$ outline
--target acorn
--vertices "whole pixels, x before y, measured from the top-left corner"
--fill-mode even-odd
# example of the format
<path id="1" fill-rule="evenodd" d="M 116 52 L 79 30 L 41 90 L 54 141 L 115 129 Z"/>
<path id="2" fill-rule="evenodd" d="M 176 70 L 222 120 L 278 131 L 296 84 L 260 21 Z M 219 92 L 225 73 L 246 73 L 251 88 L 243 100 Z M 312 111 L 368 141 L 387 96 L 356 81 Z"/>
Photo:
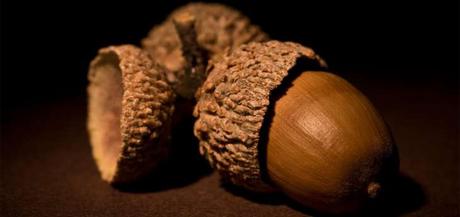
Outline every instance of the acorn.
<path id="1" fill-rule="evenodd" d="M 168 156 L 169 149 L 168 140 L 170 132 L 171 119 L 174 109 L 175 94 L 166 79 L 164 70 L 153 62 L 143 50 L 131 45 L 124 45 L 120 46 L 112 46 L 101 49 L 90 65 L 88 76 L 89 82 L 88 91 L 88 130 L 92 149 L 92 153 L 103 180 L 113 184 L 125 184 L 139 180 L 157 167 L 160 162 Z"/>
<path id="2" fill-rule="evenodd" d="M 175 10 L 171 14 L 161 25 L 156 26 L 151 30 L 146 38 L 142 40 L 142 47 L 160 64 L 167 70 L 167 78 L 179 96 L 188 99 L 193 99 L 195 93 L 198 88 L 206 78 L 206 68 L 208 59 L 223 51 L 227 48 L 233 48 L 245 43 L 265 41 L 268 40 L 268 36 L 257 26 L 252 24 L 248 18 L 238 11 L 230 7 L 214 3 L 190 3 Z"/>
<path id="3" fill-rule="evenodd" d="M 197 93 L 198 102 L 193 113 L 197 119 L 194 128 L 194 134 L 200 141 L 200 152 L 220 174 L 224 180 L 251 190 L 262 192 L 281 191 L 296 201 L 321 213 L 340 214 L 357 212 L 381 193 L 387 179 L 398 171 L 397 153 L 389 130 L 381 117 L 366 97 L 345 80 L 333 74 L 323 71 L 327 65 L 313 50 L 291 42 L 270 41 L 262 43 L 251 43 L 235 49 L 229 49 L 216 61 L 212 61 L 208 67 L 209 76 Z"/>

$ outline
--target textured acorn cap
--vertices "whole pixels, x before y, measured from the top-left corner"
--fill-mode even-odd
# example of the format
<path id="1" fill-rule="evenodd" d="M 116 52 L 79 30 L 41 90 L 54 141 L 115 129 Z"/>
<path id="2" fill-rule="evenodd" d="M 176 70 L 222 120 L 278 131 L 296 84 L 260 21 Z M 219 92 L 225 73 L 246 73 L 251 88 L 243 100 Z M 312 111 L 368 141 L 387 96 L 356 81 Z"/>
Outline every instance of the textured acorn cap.
<path id="1" fill-rule="evenodd" d="M 142 46 L 147 51 L 161 64 L 168 69 L 168 79 L 180 95 L 193 98 L 196 89 L 207 76 L 201 74 L 205 72 L 204 68 L 193 76 L 197 77 L 198 82 L 187 89 L 181 90 L 187 85 L 181 85 L 181 82 L 189 82 L 190 78 L 186 79 L 185 71 L 187 63 L 186 56 L 191 55 L 183 52 L 180 35 L 182 34 L 191 45 L 185 45 L 193 48 L 197 46 L 204 51 L 204 65 L 207 61 L 207 57 L 211 57 L 229 47 L 236 47 L 242 44 L 252 42 L 265 41 L 268 39 L 267 35 L 256 26 L 251 24 L 248 18 L 236 10 L 220 4 L 210 3 L 190 3 L 172 12 L 165 22 L 158 26 L 154 27 L 146 38 L 142 40 Z M 191 23 L 185 25 L 186 27 L 181 29 L 180 25 L 184 25 L 184 17 L 189 17 Z M 178 23 L 174 21 L 179 21 L 179 27 L 177 27 Z M 177 28 L 181 31 L 179 35 Z"/>
<path id="2" fill-rule="evenodd" d="M 103 179 L 114 184 L 127 183 L 137 180 L 154 169 L 158 162 L 167 155 L 168 149 L 166 140 L 169 134 L 170 121 L 174 108 L 173 104 L 174 96 L 172 89 L 165 80 L 164 72 L 153 63 L 143 51 L 136 47 L 129 45 L 111 46 L 100 50 L 96 58 L 91 62 L 88 77 L 89 81 L 88 94 L 88 128 L 93 155 Z"/>
<path id="3" fill-rule="evenodd" d="M 208 78 L 197 92 L 197 99 L 199 99 L 194 111 L 194 115 L 197 119 L 194 128 L 194 134 L 200 141 L 200 152 L 205 156 L 212 166 L 216 168 L 224 179 L 241 186 L 258 191 L 267 191 L 274 190 L 263 179 L 260 164 L 258 144 L 260 140 L 260 133 L 266 112 L 270 102 L 269 98 L 272 90 L 279 86 L 290 70 L 295 66 L 298 59 L 303 57 L 309 59 L 312 63 L 311 67 L 325 66 L 325 62 L 312 50 L 295 43 L 289 42 L 270 41 L 262 43 L 250 43 L 233 50 L 229 49 L 216 60 L 210 61 Z"/>

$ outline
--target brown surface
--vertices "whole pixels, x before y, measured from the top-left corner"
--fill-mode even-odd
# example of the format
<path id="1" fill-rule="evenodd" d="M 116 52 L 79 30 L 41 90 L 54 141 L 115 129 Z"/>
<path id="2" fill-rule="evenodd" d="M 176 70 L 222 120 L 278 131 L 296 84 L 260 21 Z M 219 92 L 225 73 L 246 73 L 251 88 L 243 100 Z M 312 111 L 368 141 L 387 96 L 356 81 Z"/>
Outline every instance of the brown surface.
<path id="1" fill-rule="evenodd" d="M 239 216 L 301 216 L 312 214 L 308 210 L 302 209 L 280 196 L 259 196 L 234 188 L 222 187 L 216 174 L 210 174 L 199 164 L 184 164 L 182 171 L 175 167 L 166 180 L 159 179 L 148 188 L 131 189 L 130 192 L 122 192 L 114 189 L 101 180 L 91 156 L 85 127 L 86 115 L 85 99 L 81 98 L 19 110 L 2 118 L 1 141 L 1 216 Z M 379 78 L 345 77 L 371 99 L 383 115 L 392 129 L 400 151 L 402 172 L 406 174 L 401 180 L 400 187 L 393 196 L 382 205 L 387 214 L 410 216 L 458 216 L 459 188 L 458 175 L 460 171 L 458 158 L 459 152 L 458 97 L 457 93 L 434 81 L 417 84 L 383 81 Z"/>

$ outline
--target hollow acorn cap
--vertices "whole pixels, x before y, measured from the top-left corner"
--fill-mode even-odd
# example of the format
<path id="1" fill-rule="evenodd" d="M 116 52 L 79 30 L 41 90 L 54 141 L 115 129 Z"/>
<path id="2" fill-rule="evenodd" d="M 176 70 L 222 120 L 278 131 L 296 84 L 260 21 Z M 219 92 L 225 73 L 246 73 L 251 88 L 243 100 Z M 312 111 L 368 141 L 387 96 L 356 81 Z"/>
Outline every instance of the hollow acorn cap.
<path id="1" fill-rule="evenodd" d="M 245 43 L 264 41 L 268 40 L 268 36 L 257 26 L 251 24 L 248 18 L 238 11 L 229 7 L 220 4 L 212 3 L 190 3 L 172 12 L 165 22 L 153 28 L 147 37 L 142 40 L 142 46 L 152 56 L 168 70 L 168 79 L 178 91 L 179 95 L 189 95 L 193 98 L 196 88 L 201 85 L 201 81 L 205 79 L 206 75 L 194 75 L 202 78 L 199 83 L 194 86 L 193 90 L 180 90 L 186 86 L 180 84 L 185 76 L 186 61 L 185 56 L 190 54 L 184 54 L 180 38 L 175 26 L 174 21 L 185 16 L 190 16 L 193 20 L 193 25 L 194 32 L 191 34 L 196 34 L 196 41 L 198 46 L 205 51 L 207 56 L 211 57 L 229 47 L 233 48 Z M 190 35 L 190 32 L 184 31 L 184 34 Z"/>
<path id="2" fill-rule="evenodd" d="M 258 146 L 260 139 L 260 133 L 267 110 L 270 103 L 269 99 L 271 91 L 281 84 L 282 80 L 287 76 L 290 69 L 295 65 L 297 60 L 303 57 L 308 59 L 318 66 L 325 66 L 325 62 L 312 50 L 295 43 L 289 42 L 270 41 L 262 43 L 250 43 L 233 50 L 229 49 L 216 60 L 210 61 L 209 69 L 209 76 L 197 93 L 198 102 L 194 111 L 194 115 L 197 119 L 194 128 L 194 133 L 200 141 L 200 151 L 207 159 L 220 173 L 224 179 L 241 186 L 258 191 L 269 191 L 274 190 L 263 180 L 259 161 Z"/>
<path id="3" fill-rule="evenodd" d="M 167 140 L 169 133 L 170 118 L 174 109 L 173 102 L 175 97 L 172 89 L 166 81 L 164 72 L 154 64 L 148 55 L 135 46 L 127 45 L 113 46 L 101 49 L 96 58 L 91 62 L 88 77 L 89 81 L 88 94 L 88 129 L 94 157 L 101 175 L 104 180 L 114 184 L 120 184 L 135 181 L 150 172 L 168 153 Z"/>

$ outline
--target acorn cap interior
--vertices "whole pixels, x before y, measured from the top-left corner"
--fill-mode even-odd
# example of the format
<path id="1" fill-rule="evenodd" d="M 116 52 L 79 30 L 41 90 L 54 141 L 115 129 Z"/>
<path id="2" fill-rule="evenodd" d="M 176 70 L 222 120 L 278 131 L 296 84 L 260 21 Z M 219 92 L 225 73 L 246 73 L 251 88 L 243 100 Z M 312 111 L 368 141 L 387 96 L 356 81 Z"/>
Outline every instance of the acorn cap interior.
<path id="1" fill-rule="evenodd" d="M 146 54 L 138 48 L 130 45 L 114 46 L 101 49 L 98 56 L 91 63 L 88 77 L 90 82 L 88 89 L 88 128 L 94 157 L 103 179 L 113 184 L 122 184 L 137 181 L 156 168 L 158 163 L 167 156 L 169 149 L 168 140 L 170 128 L 171 117 L 174 110 L 174 102 L 175 96 L 172 89 L 166 81 L 164 73 Z"/>
<path id="2" fill-rule="evenodd" d="M 92 135 L 93 143 L 101 144 L 94 146 L 93 150 L 98 162 L 102 175 L 105 180 L 109 180 L 114 175 L 117 161 L 120 156 L 122 147 L 122 143 L 120 125 L 120 121 L 122 109 L 122 99 L 123 95 L 122 80 L 122 74 L 119 66 L 119 60 L 114 53 L 107 53 L 101 55 L 92 68 L 93 73 L 92 82 L 94 85 L 92 89 L 92 99 L 89 108 L 92 112 L 91 118 L 93 118 L 94 124 Z"/>

